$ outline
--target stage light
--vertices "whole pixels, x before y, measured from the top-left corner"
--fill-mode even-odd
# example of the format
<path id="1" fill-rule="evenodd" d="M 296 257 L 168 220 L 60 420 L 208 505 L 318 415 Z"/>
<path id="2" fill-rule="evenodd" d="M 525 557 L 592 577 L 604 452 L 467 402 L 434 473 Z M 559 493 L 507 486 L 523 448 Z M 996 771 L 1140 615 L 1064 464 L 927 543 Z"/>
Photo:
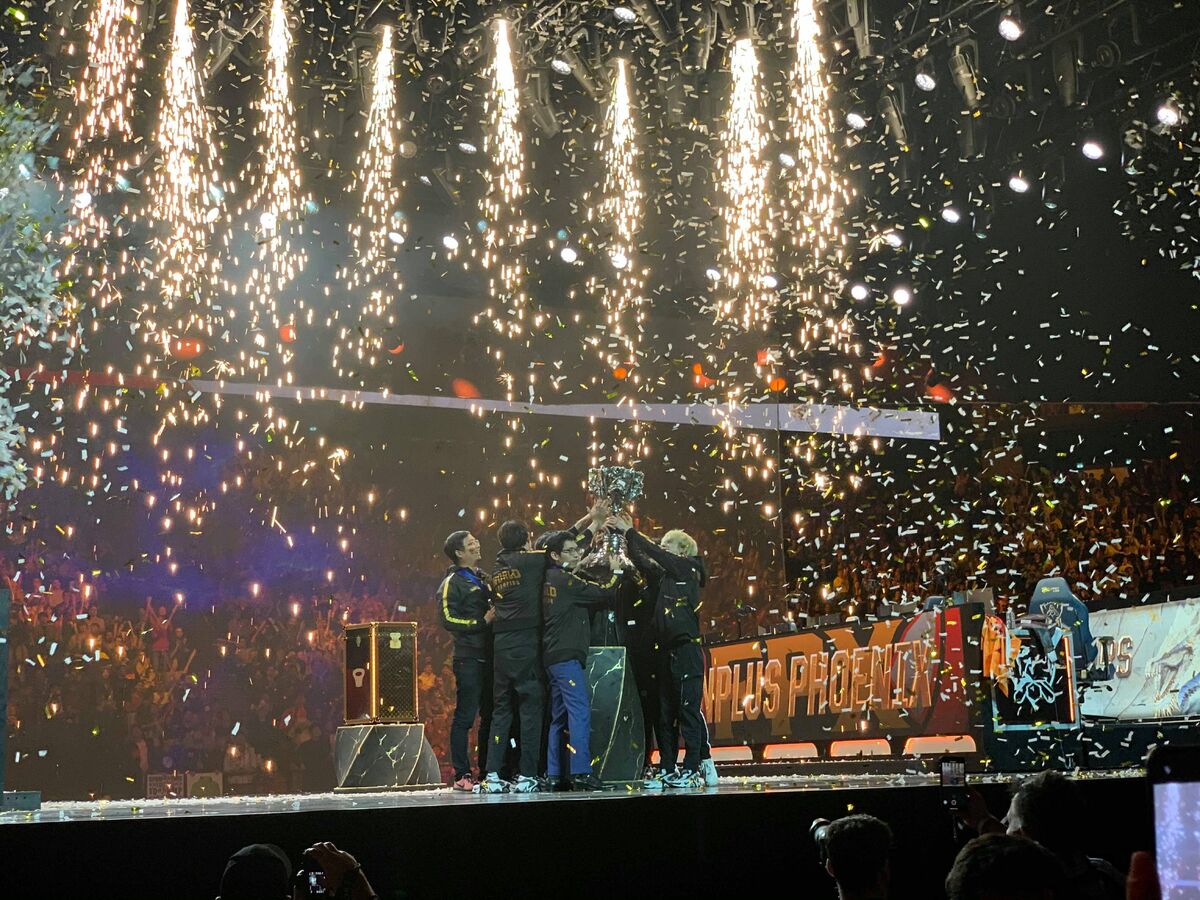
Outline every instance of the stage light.
<path id="1" fill-rule="evenodd" d="M 937 84 L 933 69 L 932 61 L 927 58 L 920 63 L 914 78 L 916 86 L 921 90 L 927 92 L 931 92 L 935 90 Z"/>
<path id="2" fill-rule="evenodd" d="M 445 249 L 451 251 L 456 251 L 459 247 L 459 241 L 454 235 L 446 235 L 442 237 L 442 244 Z"/>
<path id="3" fill-rule="evenodd" d="M 901 109 L 901 101 L 891 93 L 885 93 L 879 100 L 878 108 L 885 121 L 887 129 L 896 143 L 902 147 L 907 146 L 908 142 L 908 136 Z"/>
<path id="4" fill-rule="evenodd" d="M 277 216 L 269 210 L 261 214 L 259 218 L 260 227 L 265 231 L 274 231 L 277 225 Z"/>
<path id="5" fill-rule="evenodd" d="M 570 64 L 565 60 L 559 57 L 557 57 L 552 60 L 551 65 L 552 70 L 561 75 L 570 75 L 572 70 Z"/>
<path id="6" fill-rule="evenodd" d="M 861 113 L 852 110 L 848 112 L 845 118 L 846 124 L 853 130 L 857 131 L 866 128 L 867 124 L 867 120 Z"/>
<path id="7" fill-rule="evenodd" d="M 93 197 L 91 193 L 85 190 L 78 193 L 74 199 L 74 204 L 77 209 L 85 209 L 91 205 L 93 201 Z"/>
<path id="8" fill-rule="evenodd" d="M 979 90 L 975 62 L 978 58 L 978 49 L 973 41 L 965 40 L 954 46 L 949 65 L 953 80 L 963 97 L 966 107 L 970 110 L 976 110 L 980 105 L 981 95 Z"/>
<path id="9" fill-rule="evenodd" d="M 624 269 L 629 263 L 628 256 L 623 252 L 618 250 L 610 254 L 610 263 L 617 269 Z"/>
<path id="10" fill-rule="evenodd" d="M 1014 3 L 1004 9 L 998 22 L 998 30 L 1001 37 L 1010 42 L 1020 39 L 1024 32 L 1019 6 Z"/>
<path id="11" fill-rule="evenodd" d="M 413 158 L 417 152 L 417 146 L 412 140 L 406 140 L 400 142 L 397 149 L 401 157 L 408 159 L 409 158 Z"/>
<path id="12" fill-rule="evenodd" d="M 1182 115 L 1177 105 L 1172 101 L 1167 101 L 1160 104 L 1155 111 L 1155 117 L 1157 122 L 1164 128 L 1173 128 L 1179 125 L 1182 120 Z"/>
<path id="13" fill-rule="evenodd" d="M 705 275 L 709 280 L 715 282 L 720 281 L 720 271 L 712 266 L 706 269 Z"/>
<path id="14" fill-rule="evenodd" d="M 957 208 L 949 204 L 941 210 L 941 218 L 946 222 L 950 224 L 958 224 L 961 220 L 961 214 Z"/>
<path id="15" fill-rule="evenodd" d="M 574 263 L 578 258 L 578 253 L 572 246 L 564 246 L 560 251 L 560 258 L 567 263 Z"/>
<path id="16" fill-rule="evenodd" d="M 898 249 L 903 246 L 904 241 L 902 235 L 896 231 L 888 231 L 883 234 L 883 241 L 893 248 Z"/>
<path id="17" fill-rule="evenodd" d="M 477 148 L 475 144 L 467 141 L 460 141 L 457 146 L 463 152 L 467 154 L 473 154 L 477 152 Z"/>
<path id="18" fill-rule="evenodd" d="M 1104 148 L 1098 141 L 1090 139 L 1082 143 L 1080 149 L 1082 154 L 1087 158 L 1091 160 L 1100 160 L 1104 155 Z"/>
<path id="19" fill-rule="evenodd" d="M 902 286 L 896 286 L 892 292 L 892 299 L 895 304 L 902 307 L 908 305 L 912 299 L 912 293 L 909 288 Z"/>
<path id="20" fill-rule="evenodd" d="M 387 235 L 389 240 L 394 244 L 401 245 L 405 242 L 405 237 L 403 233 L 395 231 L 389 231 Z"/>
<path id="21" fill-rule="evenodd" d="M 796 163 L 796 159 L 792 154 L 785 152 L 780 152 L 778 156 L 780 164 L 787 168 L 795 167 Z"/>
<path id="22" fill-rule="evenodd" d="M 870 290 L 864 283 L 856 283 L 850 287 L 850 296 L 856 301 L 860 302 L 866 300 L 870 295 Z"/>
<path id="23" fill-rule="evenodd" d="M 614 16 L 621 22 L 625 24 L 633 23 L 637 20 L 637 16 L 633 9 L 625 6 L 616 6 L 613 10 Z"/>
<path id="24" fill-rule="evenodd" d="M 762 281 L 763 285 L 769 289 L 774 289 L 778 287 L 778 278 L 772 274 L 763 275 Z"/>
<path id="25" fill-rule="evenodd" d="M 1008 181 L 1009 188 L 1016 193 L 1021 194 L 1028 192 L 1030 186 L 1030 182 L 1019 173 L 1012 174 Z"/>
<path id="26" fill-rule="evenodd" d="M 560 55 L 562 61 L 566 63 L 569 69 L 584 90 L 593 100 L 598 99 L 600 93 L 590 66 L 585 62 L 573 48 L 564 48 Z"/>

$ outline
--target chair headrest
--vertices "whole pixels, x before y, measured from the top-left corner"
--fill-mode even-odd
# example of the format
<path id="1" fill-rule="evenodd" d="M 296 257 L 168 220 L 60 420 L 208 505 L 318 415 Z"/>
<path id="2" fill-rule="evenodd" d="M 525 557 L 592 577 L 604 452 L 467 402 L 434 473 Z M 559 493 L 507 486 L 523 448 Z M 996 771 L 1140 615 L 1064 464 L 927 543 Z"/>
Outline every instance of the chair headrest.
<path id="1" fill-rule="evenodd" d="M 1066 582 L 1065 578 L 1059 577 L 1050 577 L 1039 580 L 1035 586 L 1033 599 L 1041 600 L 1056 599 L 1077 599 Z"/>

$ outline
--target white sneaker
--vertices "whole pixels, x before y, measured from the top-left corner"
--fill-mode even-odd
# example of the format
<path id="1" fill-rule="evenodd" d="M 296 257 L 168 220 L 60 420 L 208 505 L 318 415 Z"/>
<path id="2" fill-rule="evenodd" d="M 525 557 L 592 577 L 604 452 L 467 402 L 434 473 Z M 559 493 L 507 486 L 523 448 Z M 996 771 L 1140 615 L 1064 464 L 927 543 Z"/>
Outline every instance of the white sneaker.
<path id="1" fill-rule="evenodd" d="M 719 783 L 718 773 L 712 758 L 701 760 L 699 772 L 706 787 L 716 787 Z"/>
<path id="2" fill-rule="evenodd" d="M 474 786 L 474 793 L 481 793 L 496 794 L 508 792 L 509 788 L 508 783 L 502 780 L 496 772 L 489 772 L 484 780 Z"/>
<path id="3" fill-rule="evenodd" d="M 511 791 L 517 793 L 529 793 L 540 792 L 541 786 L 539 779 L 521 775 L 511 784 Z"/>

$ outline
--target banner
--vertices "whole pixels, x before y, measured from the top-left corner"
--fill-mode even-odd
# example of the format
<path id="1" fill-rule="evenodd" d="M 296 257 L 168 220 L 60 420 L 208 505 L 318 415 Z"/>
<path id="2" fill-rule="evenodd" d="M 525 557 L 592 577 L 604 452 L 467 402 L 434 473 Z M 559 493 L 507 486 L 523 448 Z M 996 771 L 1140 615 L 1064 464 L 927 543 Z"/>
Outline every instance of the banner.
<path id="1" fill-rule="evenodd" d="M 708 646 L 703 707 L 713 746 L 760 746 L 777 743 L 967 734 L 976 715 L 968 699 L 968 683 L 977 684 L 980 665 L 979 642 L 983 611 L 979 603 L 903 618 L 824 628 Z"/>
<path id="2" fill-rule="evenodd" d="M 1081 708 L 1085 717 L 1131 721 L 1142 721 L 1200 715 L 1200 597 L 1187 600 L 1093 612 L 1090 616 L 1090 628 L 1099 654 L 1091 669 L 1093 684 L 1084 694 Z"/>

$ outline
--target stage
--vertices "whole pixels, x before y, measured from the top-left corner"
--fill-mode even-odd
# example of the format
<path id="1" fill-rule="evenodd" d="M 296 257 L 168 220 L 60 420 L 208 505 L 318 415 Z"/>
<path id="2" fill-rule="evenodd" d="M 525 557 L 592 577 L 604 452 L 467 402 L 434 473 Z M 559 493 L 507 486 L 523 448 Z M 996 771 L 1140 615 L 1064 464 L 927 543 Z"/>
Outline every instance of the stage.
<path id="1" fill-rule="evenodd" d="M 820 869 L 808 831 L 811 820 L 868 811 L 891 823 L 896 839 L 894 866 L 898 897 L 934 897 L 959 843 L 940 801 L 936 777 L 923 774 L 880 775 L 724 777 L 716 788 L 658 793 L 632 788 L 590 794 L 474 795 L 443 790 L 148 801 L 49 803 L 35 813 L 0 813 L 0 832 L 6 852 L 5 886 L 31 896 L 87 892 L 93 896 L 214 898 L 225 859 L 243 845 L 260 841 L 280 844 L 294 859 L 311 842 L 328 839 L 358 856 L 381 897 L 532 896 L 566 891 L 575 896 L 611 896 L 616 889 L 669 896 L 759 892 L 785 881 L 811 897 L 833 897 L 832 885 Z M 1139 771 L 1091 772 L 1079 778 L 1093 810 L 1120 810 L 1121 829 L 1097 829 L 1093 851 L 1123 866 L 1132 850 L 1150 845 L 1150 806 Z M 997 814 L 1004 813 L 1008 776 L 972 777 Z"/>

